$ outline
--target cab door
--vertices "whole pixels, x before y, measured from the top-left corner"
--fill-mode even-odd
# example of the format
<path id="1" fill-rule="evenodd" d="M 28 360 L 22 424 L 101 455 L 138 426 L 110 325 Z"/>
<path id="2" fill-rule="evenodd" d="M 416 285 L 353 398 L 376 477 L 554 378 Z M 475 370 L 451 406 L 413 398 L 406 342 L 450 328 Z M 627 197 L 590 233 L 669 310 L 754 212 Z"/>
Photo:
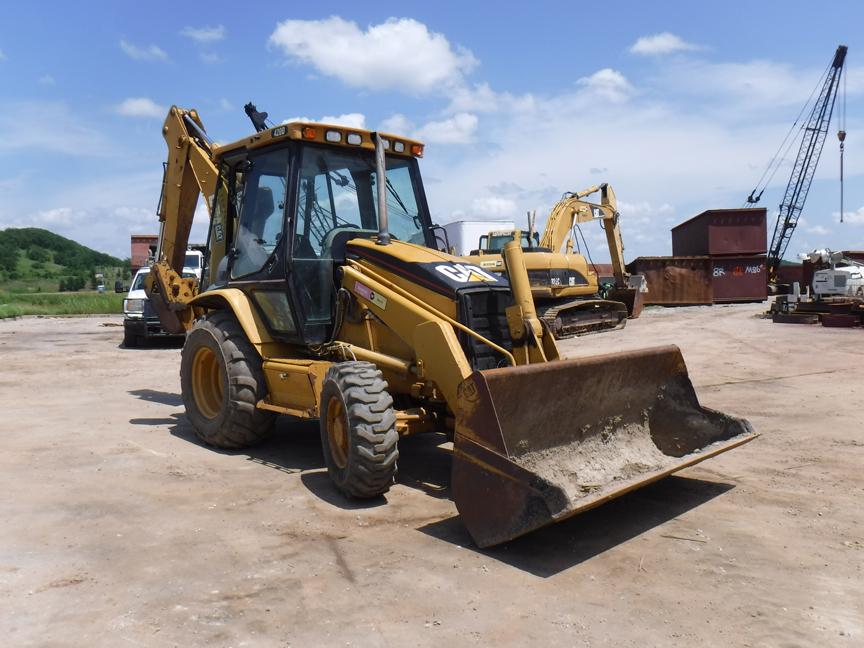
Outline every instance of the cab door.
<path id="1" fill-rule="evenodd" d="M 290 147 L 283 147 L 250 152 L 238 168 L 242 169 L 242 188 L 238 192 L 239 211 L 235 227 L 231 235 L 232 244 L 228 256 L 227 270 L 229 286 L 238 288 L 247 293 L 260 312 L 272 335 L 290 341 L 296 341 L 298 329 L 294 309 L 291 303 L 286 275 L 286 205 L 288 200 Z"/>

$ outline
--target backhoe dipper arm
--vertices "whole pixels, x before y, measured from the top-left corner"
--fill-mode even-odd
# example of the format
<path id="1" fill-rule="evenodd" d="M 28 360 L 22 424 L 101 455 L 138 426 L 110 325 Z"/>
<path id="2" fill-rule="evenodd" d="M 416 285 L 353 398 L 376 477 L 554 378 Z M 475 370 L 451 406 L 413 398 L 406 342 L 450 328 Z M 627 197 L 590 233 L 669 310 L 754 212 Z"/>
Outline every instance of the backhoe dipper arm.
<path id="1" fill-rule="evenodd" d="M 608 183 L 604 183 L 601 187 L 601 211 L 603 215 L 603 226 L 607 241 L 616 287 L 622 288 L 627 285 L 627 276 L 623 254 L 624 247 L 620 229 L 619 218 L 620 214 L 617 209 L 617 202 L 614 192 Z"/>
<path id="2" fill-rule="evenodd" d="M 193 319 L 188 303 L 198 292 L 197 278 L 182 278 L 182 273 L 188 241 L 199 196 L 203 194 L 210 210 L 217 185 L 218 171 L 212 159 L 212 144 L 196 111 L 172 106 L 163 125 L 163 135 L 169 149 L 158 213 L 160 228 L 156 259 L 146 283 L 147 293 L 166 331 L 173 333 L 181 333 L 188 329 Z"/>

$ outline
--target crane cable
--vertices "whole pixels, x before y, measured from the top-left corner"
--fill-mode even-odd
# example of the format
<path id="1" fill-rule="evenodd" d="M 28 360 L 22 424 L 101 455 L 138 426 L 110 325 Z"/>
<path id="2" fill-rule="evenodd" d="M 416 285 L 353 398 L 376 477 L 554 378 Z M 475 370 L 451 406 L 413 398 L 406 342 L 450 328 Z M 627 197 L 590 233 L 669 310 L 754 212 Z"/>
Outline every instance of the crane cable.
<path id="1" fill-rule="evenodd" d="M 787 157 L 792 146 L 798 139 L 797 135 L 790 140 L 790 136 L 809 107 L 816 92 L 823 84 L 831 68 L 830 63 L 817 82 L 793 123 L 787 132 L 776 152 L 772 157 L 756 185 L 742 206 L 753 205 L 759 202 L 764 191 L 771 182 L 774 176 Z M 763 182 L 770 171 L 770 176 Z M 803 132 L 802 128 L 799 133 Z"/>
<path id="2" fill-rule="evenodd" d="M 844 223 L 844 155 L 846 132 L 846 85 L 847 75 L 842 75 L 843 84 L 842 99 L 840 109 L 839 129 L 837 135 L 839 140 L 840 158 L 840 223 Z M 840 74 L 844 71 L 841 69 Z"/>

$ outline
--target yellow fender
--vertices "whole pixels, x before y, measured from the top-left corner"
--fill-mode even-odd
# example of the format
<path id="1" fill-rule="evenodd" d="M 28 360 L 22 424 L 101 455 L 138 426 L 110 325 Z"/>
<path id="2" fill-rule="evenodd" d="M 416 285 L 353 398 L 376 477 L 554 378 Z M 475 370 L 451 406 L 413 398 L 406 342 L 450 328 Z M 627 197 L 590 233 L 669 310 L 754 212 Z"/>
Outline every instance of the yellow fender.
<path id="1" fill-rule="evenodd" d="M 212 310 L 219 310 L 230 309 L 241 326 L 249 341 L 263 358 L 273 356 L 271 345 L 282 345 L 270 336 L 265 324 L 247 295 L 241 290 L 234 288 L 209 290 L 198 295 L 189 302 L 190 306 Z"/>

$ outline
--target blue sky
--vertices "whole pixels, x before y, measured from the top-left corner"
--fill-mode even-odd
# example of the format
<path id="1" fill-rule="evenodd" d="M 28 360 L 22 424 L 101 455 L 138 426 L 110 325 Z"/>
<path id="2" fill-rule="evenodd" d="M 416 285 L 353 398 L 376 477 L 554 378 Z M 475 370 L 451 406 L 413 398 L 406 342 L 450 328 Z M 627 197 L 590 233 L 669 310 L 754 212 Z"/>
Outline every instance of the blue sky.
<path id="1" fill-rule="evenodd" d="M 740 207 L 841 41 L 848 45 L 846 223 L 839 224 L 838 148 L 834 121 L 802 221 L 789 249 L 793 253 L 821 247 L 864 249 L 864 159 L 861 136 L 864 66 L 857 64 L 864 7 L 858 3 L 741 2 L 467 3 L 182 3 L 118 2 L 6 4 L 0 42 L 0 226 L 42 226 L 119 256 L 128 256 L 128 234 L 156 230 L 155 209 L 166 148 L 159 129 L 168 105 L 196 106 L 214 140 L 231 141 L 251 131 L 241 106 L 250 99 L 277 121 L 294 117 L 323 118 L 400 132 L 428 142 L 422 166 L 433 216 L 439 223 L 462 218 L 524 220 L 525 210 L 537 209 L 542 218 L 562 193 L 605 181 L 612 183 L 619 197 L 627 257 L 671 253 L 669 227 L 708 207 Z M 791 169 L 782 167 L 762 200 L 773 215 Z M 605 257 L 601 232 L 587 231 L 597 260 Z"/>

